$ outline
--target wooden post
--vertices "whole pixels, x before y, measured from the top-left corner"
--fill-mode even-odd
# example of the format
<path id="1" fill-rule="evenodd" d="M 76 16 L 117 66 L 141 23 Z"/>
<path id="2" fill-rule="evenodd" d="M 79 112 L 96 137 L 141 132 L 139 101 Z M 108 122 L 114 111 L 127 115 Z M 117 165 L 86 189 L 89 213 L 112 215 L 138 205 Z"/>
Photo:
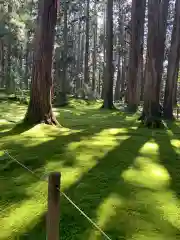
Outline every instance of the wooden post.
<path id="1" fill-rule="evenodd" d="M 60 212 L 60 191 L 59 193 L 60 186 L 60 182 L 61 174 L 57 172 L 54 172 L 49 175 L 48 184 L 48 203 L 47 222 L 47 230 L 46 228 L 47 234 L 47 240 L 58 240 L 60 239 L 59 232 Z"/>

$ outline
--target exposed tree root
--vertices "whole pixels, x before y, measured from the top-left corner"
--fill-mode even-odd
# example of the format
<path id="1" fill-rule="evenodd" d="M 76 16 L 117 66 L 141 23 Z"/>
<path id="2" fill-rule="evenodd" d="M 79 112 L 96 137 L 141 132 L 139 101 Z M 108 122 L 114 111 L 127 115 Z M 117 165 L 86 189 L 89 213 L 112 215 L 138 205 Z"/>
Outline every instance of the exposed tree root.
<path id="1" fill-rule="evenodd" d="M 142 114 L 138 119 L 138 121 L 141 121 L 142 125 L 149 128 L 153 129 L 158 128 L 164 128 L 164 125 L 161 118 L 150 116 L 152 117 L 147 117 L 143 112 Z"/>
<path id="2" fill-rule="evenodd" d="M 106 109 L 113 110 L 117 110 L 115 106 L 114 105 L 114 104 L 109 105 L 105 106 L 104 103 L 103 104 L 100 108 L 101 109 Z"/>
<path id="3" fill-rule="evenodd" d="M 26 116 L 24 120 L 24 124 L 29 125 L 35 125 L 43 123 L 49 125 L 60 126 L 59 122 L 57 120 L 54 115 L 50 116 L 44 116 L 44 118 L 43 119 L 37 118 L 34 117 L 34 118 L 27 116 Z"/>

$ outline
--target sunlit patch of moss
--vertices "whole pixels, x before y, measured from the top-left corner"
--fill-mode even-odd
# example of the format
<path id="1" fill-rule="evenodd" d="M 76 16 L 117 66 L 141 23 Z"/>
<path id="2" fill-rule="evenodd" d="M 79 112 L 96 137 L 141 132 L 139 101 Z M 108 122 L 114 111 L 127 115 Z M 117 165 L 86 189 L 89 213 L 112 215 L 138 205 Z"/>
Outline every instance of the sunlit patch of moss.
<path id="1" fill-rule="evenodd" d="M 177 148 L 180 148 L 180 140 L 178 139 L 172 139 L 171 142 L 172 145 Z"/>
<path id="2" fill-rule="evenodd" d="M 31 226 L 34 225 L 46 210 L 47 201 L 47 197 L 46 193 L 47 189 L 47 186 L 40 182 L 36 182 L 36 184 L 34 184 L 26 189 L 26 193 L 29 195 L 29 199 L 25 200 L 22 200 L 18 205 L 17 203 L 14 207 L 13 205 L 9 208 L 6 210 L 8 211 L 3 213 L 3 218 L 0 218 L 0 222 L 1 230 L 0 239 L 4 240 L 5 239 L 14 239 L 13 236 L 21 235 L 21 234 L 25 233 L 27 228 L 31 225 Z"/>
<path id="3" fill-rule="evenodd" d="M 139 152 L 141 154 L 145 154 L 150 152 L 152 154 L 158 154 L 159 152 L 159 148 L 157 143 L 153 140 L 146 142 L 141 148 Z"/>
<path id="4" fill-rule="evenodd" d="M 66 155 L 62 155 L 60 158 L 66 160 L 66 165 L 69 163 L 70 166 L 66 166 L 62 163 L 56 161 L 56 162 L 51 161 L 45 166 L 46 172 L 54 168 L 62 172 L 63 186 L 67 187 L 71 184 L 76 180 L 76 181 L 87 171 L 91 168 L 95 166 L 101 158 L 102 158 L 110 151 L 120 144 L 121 141 L 126 140 L 129 136 L 126 135 L 117 137 L 116 135 L 119 133 L 127 133 L 127 129 L 110 129 L 104 130 L 97 134 L 93 136 L 88 138 L 83 138 L 81 141 L 69 143 L 66 149 Z M 56 157 L 54 156 L 52 160 Z M 69 161 L 67 161 L 68 157 Z"/>
<path id="5" fill-rule="evenodd" d="M 96 212 L 96 222 L 98 226 L 102 229 L 106 228 L 107 231 L 108 227 L 108 226 L 110 219 L 115 218 L 117 213 L 116 210 L 119 208 L 123 208 L 125 204 L 125 199 L 121 198 L 118 194 L 113 193 L 106 199 L 104 199 L 104 200 L 100 206 L 98 208 Z M 88 235 L 89 235 L 88 238 L 89 240 L 98 239 L 102 239 L 102 233 L 97 230 L 98 229 L 92 229 Z"/>
<path id="6" fill-rule="evenodd" d="M 113 239 L 142 240 L 155 240 L 176 239 L 176 231 L 180 231 L 179 216 L 180 203 L 176 196 L 179 188 L 178 175 L 178 161 L 171 161 L 171 154 L 179 148 L 178 138 L 174 133 L 174 127 L 170 133 L 163 130 L 153 131 L 138 127 L 137 116 L 128 115 L 115 111 L 97 110 L 102 103 L 94 104 L 73 100 L 73 105 L 68 108 L 54 109 L 57 117 L 63 127 L 55 127 L 42 124 L 20 134 L 11 135 L 5 134 L 0 140 L 0 156 L 6 164 L 8 160 L 3 151 L 6 147 L 13 156 L 33 170 L 42 179 L 46 179 L 50 171 L 58 171 L 62 172 L 62 190 L 67 192 L 68 196 L 83 210 Z M 6 167 L 0 169 L 0 192 L 4 192 L 0 200 L 0 239 L 6 240 L 11 239 L 46 239 L 45 227 L 40 221 L 46 209 L 46 202 L 47 184 L 34 179 L 23 169 L 15 163 L 11 163 Z M 102 235 L 91 226 L 65 199 L 61 198 L 62 221 L 60 225 L 63 239 L 103 239 Z M 0 104 L 0 111 L 9 114 L 8 119 L 0 126 L 3 131 L 9 131 L 13 125 L 8 121 L 17 114 L 19 118 L 23 118 L 26 107 L 19 108 L 17 104 L 5 105 Z"/>
<path id="7" fill-rule="evenodd" d="M 142 157 L 137 157 L 135 163 L 135 165 L 130 167 L 125 171 L 122 174 L 123 179 L 128 182 L 134 185 L 148 187 L 146 188 L 155 189 L 160 189 L 166 187 L 168 187 L 170 181 L 170 177 L 167 171 L 162 165 L 152 162 L 151 159 Z"/>

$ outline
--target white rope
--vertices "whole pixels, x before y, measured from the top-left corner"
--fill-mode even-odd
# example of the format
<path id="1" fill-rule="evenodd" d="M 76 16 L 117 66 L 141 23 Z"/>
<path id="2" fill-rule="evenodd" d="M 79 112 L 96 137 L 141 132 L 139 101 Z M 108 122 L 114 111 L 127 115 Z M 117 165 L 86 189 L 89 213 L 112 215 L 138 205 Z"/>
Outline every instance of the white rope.
<path id="1" fill-rule="evenodd" d="M 91 218 L 86 215 L 73 201 L 63 192 L 60 193 L 76 208 L 89 222 L 98 230 L 100 231 L 98 232 L 102 232 L 101 233 L 106 239 L 111 240 L 111 239 L 98 225 L 91 220 Z"/>
<path id="2" fill-rule="evenodd" d="M 112 240 L 96 223 L 76 205 L 67 195 L 58 188 L 57 189 L 60 193 L 60 194 L 66 198 L 68 202 L 72 204 L 88 221 L 108 240 Z M 39 178 L 33 171 L 23 164 L 16 159 L 12 156 L 10 155 L 8 151 L 4 151 L 4 152 L 9 158 L 17 163 L 23 168 L 25 169 L 32 174 L 33 174 L 34 178 L 35 177 L 37 178 L 35 179 L 42 180 L 42 178 Z"/>

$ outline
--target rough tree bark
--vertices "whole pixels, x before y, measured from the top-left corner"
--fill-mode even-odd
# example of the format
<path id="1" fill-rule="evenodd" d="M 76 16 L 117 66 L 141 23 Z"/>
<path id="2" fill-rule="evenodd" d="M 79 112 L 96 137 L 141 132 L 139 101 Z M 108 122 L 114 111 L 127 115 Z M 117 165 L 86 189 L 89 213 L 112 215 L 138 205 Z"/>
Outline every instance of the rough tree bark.
<path id="1" fill-rule="evenodd" d="M 166 31 L 167 29 L 167 20 L 168 14 L 169 0 L 161 0 L 159 12 L 159 28 L 157 46 L 158 52 L 156 60 L 156 69 L 158 69 L 157 74 L 157 90 L 156 88 L 157 93 L 157 97 L 159 97 L 160 90 L 162 77 L 163 71 L 164 54 L 165 50 Z"/>
<path id="2" fill-rule="evenodd" d="M 141 119 L 146 126 L 151 127 L 160 127 L 161 123 L 161 112 L 159 102 L 159 92 L 157 91 L 159 84 L 159 73 L 160 69 L 158 67 L 160 66 L 157 64 L 157 59 L 159 59 L 159 54 L 161 54 L 161 59 L 162 57 L 163 59 L 164 55 L 161 51 L 160 53 L 158 48 L 159 46 L 158 42 L 159 40 L 159 25 L 160 15 L 161 0 L 149 0 L 148 5 L 148 31 L 147 54 L 147 58 L 145 78 L 145 85 L 144 104 L 143 113 Z"/>
<path id="3" fill-rule="evenodd" d="M 55 31 L 55 27 L 57 19 L 57 0 L 43 0 L 39 6 L 38 26 L 37 26 L 35 38 L 35 46 L 33 63 L 32 82 L 31 87 L 30 100 L 27 112 L 24 121 L 30 124 L 37 124 L 43 122 L 47 124 L 56 124 L 58 123 L 53 113 L 52 108 L 51 100 L 52 80 L 52 57 L 54 42 Z"/>
<path id="4" fill-rule="evenodd" d="M 174 20 L 172 36 L 171 41 L 171 46 L 168 61 L 168 67 L 166 84 L 165 88 L 164 105 L 164 118 L 172 120 L 173 118 L 173 111 L 174 97 L 176 84 L 177 78 L 177 67 L 179 67 L 180 53 L 180 0 L 176 0 L 175 12 L 175 16 Z"/>
<path id="5" fill-rule="evenodd" d="M 90 11 L 90 0 L 87 0 L 86 13 L 86 36 L 85 51 L 85 60 L 83 61 L 85 61 L 84 65 L 85 63 L 84 70 L 84 83 L 88 84 L 89 82 L 89 64 L 88 66 L 89 62 L 89 19 L 90 15 L 89 17 Z"/>
<path id="6" fill-rule="evenodd" d="M 131 30 L 130 51 L 129 63 L 128 74 L 128 90 L 127 95 L 128 107 L 129 111 L 134 112 L 136 111 L 139 103 L 139 90 L 138 92 L 139 84 L 138 78 L 139 76 L 139 70 L 141 62 L 141 58 L 143 43 L 144 29 L 145 9 L 146 4 L 146 0 L 133 0 L 132 3 L 131 24 Z"/>
<path id="7" fill-rule="evenodd" d="M 107 3 L 107 16 L 106 35 L 106 61 L 105 74 L 103 92 L 103 100 L 104 100 L 102 108 L 109 109 L 110 109 L 114 108 L 113 101 L 113 62 L 112 64 L 113 58 L 113 2 L 112 0 L 108 0 Z"/>

